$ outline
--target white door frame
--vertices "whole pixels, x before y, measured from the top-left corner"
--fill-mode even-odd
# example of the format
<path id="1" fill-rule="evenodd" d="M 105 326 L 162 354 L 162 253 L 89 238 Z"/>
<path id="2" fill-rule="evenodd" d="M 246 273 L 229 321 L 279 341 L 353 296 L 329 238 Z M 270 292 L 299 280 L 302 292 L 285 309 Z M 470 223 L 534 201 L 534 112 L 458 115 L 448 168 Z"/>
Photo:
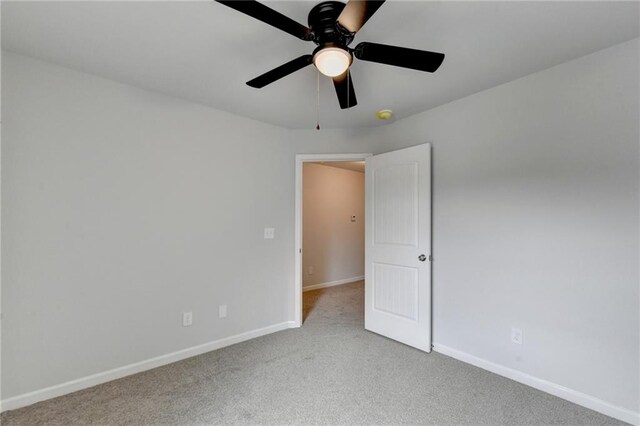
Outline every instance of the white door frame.
<path id="1" fill-rule="evenodd" d="M 303 190 L 303 163 L 308 162 L 333 161 L 362 161 L 373 155 L 369 153 L 361 153 L 359 154 L 300 154 L 296 155 L 295 182 L 295 249 L 294 257 L 295 261 L 295 272 L 293 302 L 294 308 L 294 318 L 291 327 L 300 327 L 302 324 L 302 240 L 302 220 L 303 200 L 302 196 Z"/>

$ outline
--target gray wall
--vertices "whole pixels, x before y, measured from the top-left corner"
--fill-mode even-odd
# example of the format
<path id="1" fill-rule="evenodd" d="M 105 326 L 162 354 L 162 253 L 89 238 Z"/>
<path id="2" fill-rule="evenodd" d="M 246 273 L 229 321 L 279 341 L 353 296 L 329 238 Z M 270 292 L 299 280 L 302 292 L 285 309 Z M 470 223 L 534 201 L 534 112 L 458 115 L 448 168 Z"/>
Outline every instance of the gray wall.
<path id="1" fill-rule="evenodd" d="M 2 243 L 2 313 L 2 397 L 6 398 L 214 340 L 285 321 L 291 318 L 290 295 L 293 291 L 293 151 L 284 130 L 193 104 L 3 52 Z M 193 311 L 194 326 L 182 328 L 181 312 Z M 276 227 L 276 239 L 263 240 L 263 227 Z M 228 318 L 218 320 L 218 304 L 228 304 Z"/>
<path id="2" fill-rule="evenodd" d="M 400 145 L 430 140 L 434 143 L 433 256 L 434 342 L 507 366 L 638 412 L 640 407 L 639 226 L 639 44 L 635 40 L 515 81 L 401 121 L 394 141 Z M 510 343 L 511 326 L 523 328 L 524 344 L 520 346 Z"/>
<path id="3" fill-rule="evenodd" d="M 638 44 L 635 40 L 512 82 L 383 127 L 358 130 L 287 131 L 199 106 L 13 55 L 3 57 L 2 248 L 2 357 L 4 398 L 223 337 L 293 318 L 293 161 L 295 153 L 346 152 L 381 152 L 429 141 L 434 144 L 434 336 L 435 342 L 637 411 L 639 399 L 638 184 Z M 524 345 L 516 346 L 508 341 L 511 325 L 524 329 Z M 180 311 L 194 311 L 194 326 L 181 328 Z M 217 320 L 217 304 L 229 304 L 229 319 Z M 264 226 L 276 227 L 276 240 L 262 240 Z"/>

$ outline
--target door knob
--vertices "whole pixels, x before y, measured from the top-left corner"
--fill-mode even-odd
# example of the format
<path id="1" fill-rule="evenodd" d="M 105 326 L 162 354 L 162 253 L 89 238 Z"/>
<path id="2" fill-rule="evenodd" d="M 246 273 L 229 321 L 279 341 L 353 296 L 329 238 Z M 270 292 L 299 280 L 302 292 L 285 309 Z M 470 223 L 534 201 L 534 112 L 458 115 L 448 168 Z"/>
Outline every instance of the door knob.
<path id="1" fill-rule="evenodd" d="M 424 262 L 426 259 L 426 255 L 422 254 L 418 257 L 418 259 L 419 261 Z"/>

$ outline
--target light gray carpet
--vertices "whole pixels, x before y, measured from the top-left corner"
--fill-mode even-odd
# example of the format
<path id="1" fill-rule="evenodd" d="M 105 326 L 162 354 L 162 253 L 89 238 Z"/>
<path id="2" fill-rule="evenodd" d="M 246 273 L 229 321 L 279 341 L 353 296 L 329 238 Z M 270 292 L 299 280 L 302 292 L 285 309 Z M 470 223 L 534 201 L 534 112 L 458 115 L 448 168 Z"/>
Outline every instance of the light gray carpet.
<path id="1" fill-rule="evenodd" d="M 77 424 L 139 425 L 144 424 L 404 424 L 579 425 L 623 424 L 610 418 L 515 382 L 436 353 L 427 354 L 363 330 L 363 282 L 305 293 L 305 325 L 300 329 L 283 331 L 35 405 L 2 414 L 2 425 Z"/>

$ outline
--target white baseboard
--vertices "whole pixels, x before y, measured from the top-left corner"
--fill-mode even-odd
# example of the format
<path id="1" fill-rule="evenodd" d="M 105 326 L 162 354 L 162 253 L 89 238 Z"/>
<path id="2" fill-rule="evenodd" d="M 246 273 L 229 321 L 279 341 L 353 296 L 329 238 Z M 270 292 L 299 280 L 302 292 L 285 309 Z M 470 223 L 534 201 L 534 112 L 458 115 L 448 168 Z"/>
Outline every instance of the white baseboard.
<path id="1" fill-rule="evenodd" d="M 106 371 L 45 388 L 6 399 L 0 402 L 0 412 L 16 409 L 33 404 L 37 402 L 57 397 L 121 378 L 175 362 L 228 346 L 265 335 L 293 327 L 294 321 L 285 322 L 246 332 L 188 348 Z"/>
<path id="2" fill-rule="evenodd" d="M 475 356 L 434 342 L 432 350 L 508 378 L 569 401 L 625 422 L 635 425 L 640 425 L 640 413 L 634 412 L 625 408 L 617 406 L 600 399 L 530 375 L 525 373 Z"/>
<path id="3" fill-rule="evenodd" d="M 365 276 L 358 276 L 345 279 L 334 281 L 317 284 L 309 286 L 303 286 L 303 292 L 329 287 L 355 282 L 359 281 L 364 280 Z"/>

